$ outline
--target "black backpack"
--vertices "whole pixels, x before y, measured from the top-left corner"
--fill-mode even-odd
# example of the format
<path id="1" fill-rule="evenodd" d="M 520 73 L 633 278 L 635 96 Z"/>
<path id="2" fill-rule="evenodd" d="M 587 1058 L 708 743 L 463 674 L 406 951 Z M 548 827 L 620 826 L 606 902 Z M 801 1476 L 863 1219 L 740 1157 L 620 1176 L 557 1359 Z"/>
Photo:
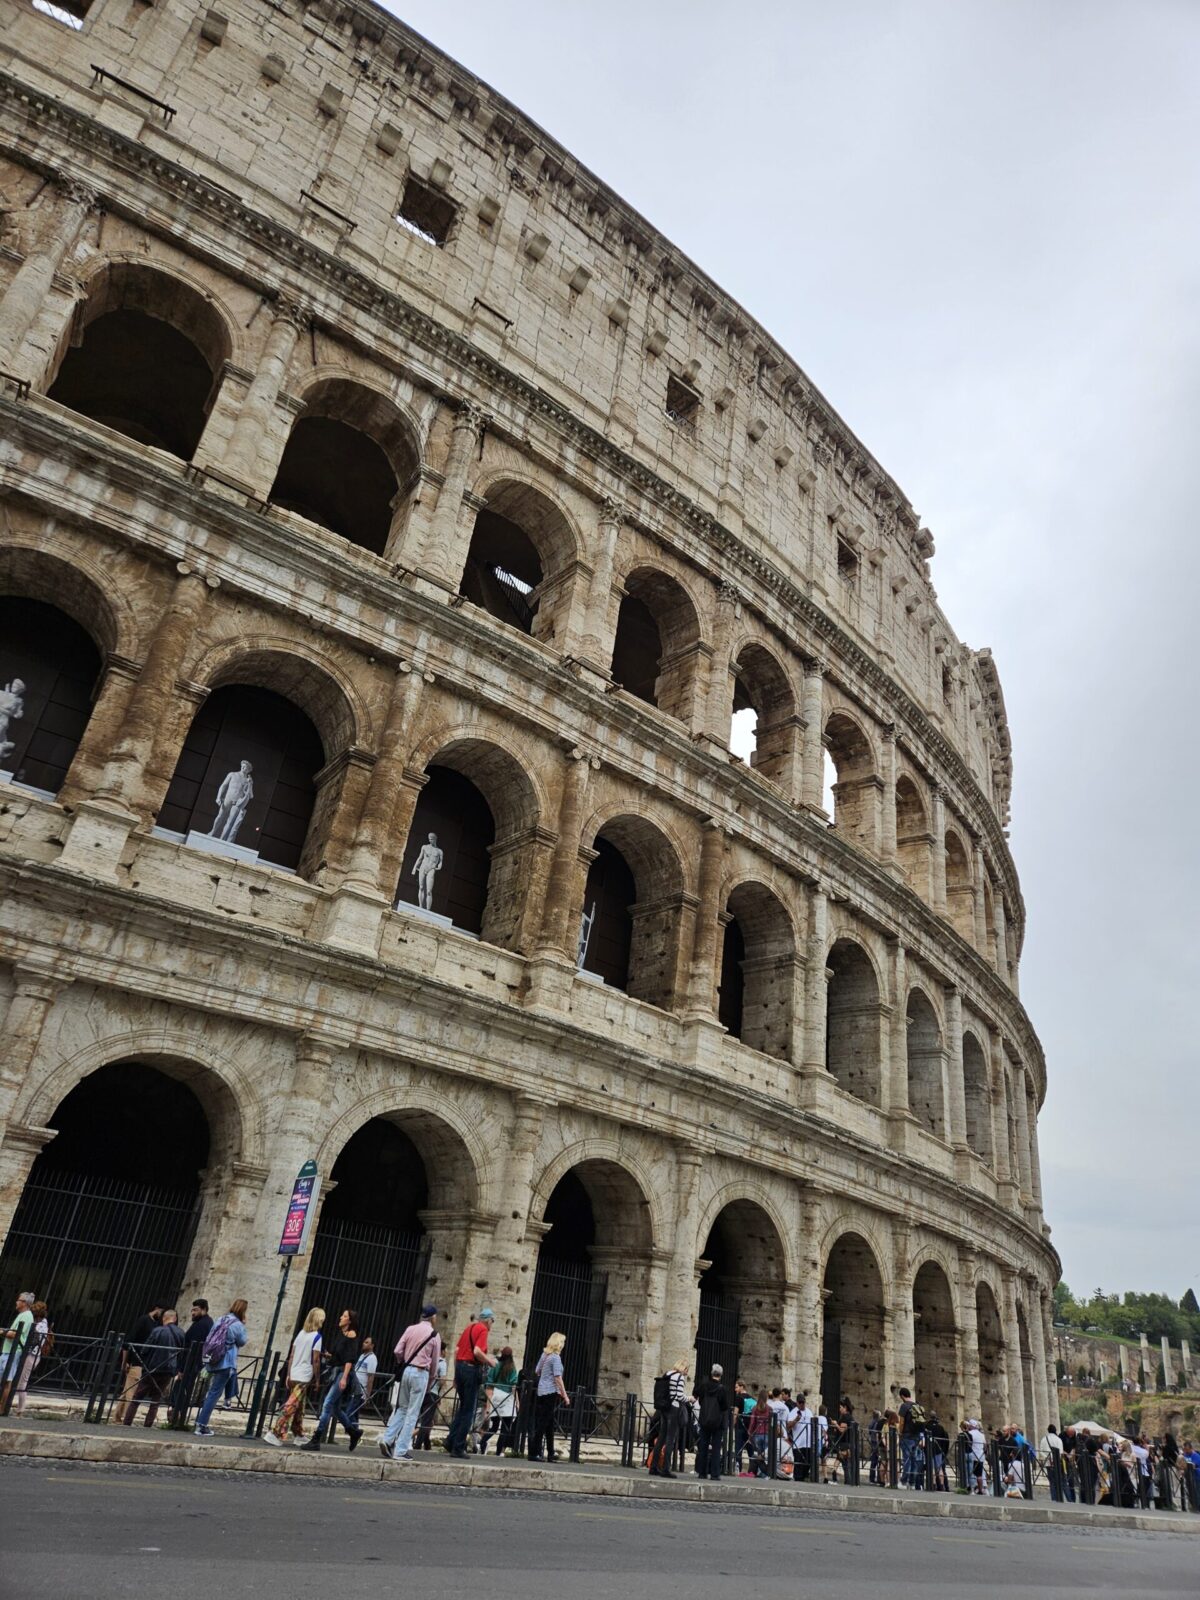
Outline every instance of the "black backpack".
<path id="1" fill-rule="evenodd" d="M 655 1378 L 653 1388 L 653 1404 L 656 1410 L 663 1410 L 671 1406 L 671 1382 L 669 1374 L 664 1374 Z"/>

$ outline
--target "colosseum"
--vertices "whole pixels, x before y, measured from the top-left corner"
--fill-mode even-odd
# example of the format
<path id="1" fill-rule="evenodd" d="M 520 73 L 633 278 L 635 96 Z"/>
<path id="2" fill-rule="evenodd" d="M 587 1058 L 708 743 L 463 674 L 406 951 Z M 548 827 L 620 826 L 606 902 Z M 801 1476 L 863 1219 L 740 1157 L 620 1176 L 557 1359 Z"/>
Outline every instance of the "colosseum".
<path id="1" fill-rule="evenodd" d="M 0 56 L 0 482 L 0 1037 L 0 1294 L 33 1287 L 65 1334 L 117 1329 L 158 1296 L 247 1297 L 260 1347 L 279 1280 L 280 1226 L 298 1167 L 311 1157 L 322 1175 L 319 1219 L 284 1302 L 284 1331 L 307 1306 L 352 1304 L 384 1347 L 425 1291 L 455 1325 L 485 1302 L 519 1355 L 554 1326 L 568 1331 L 568 1380 L 601 1396 L 641 1392 L 679 1355 L 873 1406 L 906 1381 L 943 1410 L 1042 1428 L 1057 1406 L 1046 1354 L 1057 1259 L 1042 1221 L 1036 1130 L 1046 1065 L 1017 991 L 1025 909 L 1006 837 L 1012 755 L 993 656 L 958 641 L 931 587 L 932 539 L 901 491 L 782 348 L 680 251 L 509 102 L 385 12 L 360 0 L 233 1 L 220 10 L 177 0 L 7 0 Z"/>

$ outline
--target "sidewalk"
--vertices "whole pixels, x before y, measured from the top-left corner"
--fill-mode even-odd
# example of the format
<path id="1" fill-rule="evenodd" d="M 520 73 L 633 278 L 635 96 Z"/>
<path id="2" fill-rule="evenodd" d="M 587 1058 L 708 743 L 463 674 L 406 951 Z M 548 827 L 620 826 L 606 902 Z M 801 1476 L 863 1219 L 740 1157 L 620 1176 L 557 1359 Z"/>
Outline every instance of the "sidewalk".
<path id="1" fill-rule="evenodd" d="M 0 1423 L 0 1455 L 35 1459 L 269 1473 L 312 1478 L 486 1489 L 524 1493 L 537 1491 L 684 1503 L 711 1503 L 749 1507 L 893 1514 L 984 1522 L 1200 1535 L 1200 1515 L 1155 1511 L 1132 1511 L 975 1497 L 776 1483 L 729 1478 L 718 1483 L 702 1482 L 690 1475 L 667 1481 L 649 1478 L 646 1472 L 591 1462 L 550 1466 L 487 1456 L 456 1462 L 437 1449 L 404 1466 L 381 1459 L 371 1435 L 352 1457 L 343 1445 L 308 1454 L 289 1447 L 279 1449 L 229 1433 L 204 1441 L 191 1434 L 115 1426 L 83 1427 L 76 1421 L 26 1421 L 10 1418 Z"/>

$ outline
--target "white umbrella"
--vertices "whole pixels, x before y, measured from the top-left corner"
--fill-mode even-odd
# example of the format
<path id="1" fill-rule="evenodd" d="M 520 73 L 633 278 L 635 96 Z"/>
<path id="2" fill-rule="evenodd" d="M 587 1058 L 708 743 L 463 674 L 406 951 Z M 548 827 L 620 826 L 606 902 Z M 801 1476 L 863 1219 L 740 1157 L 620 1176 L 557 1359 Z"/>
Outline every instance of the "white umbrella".
<path id="1" fill-rule="evenodd" d="M 1080 1421 L 1070 1425 L 1078 1432 L 1114 1438 L 1119 1441 L 1123 1440 L 1124 1436 L 1112 1429 L 1101 1424 L 1090 1421 Z"/>

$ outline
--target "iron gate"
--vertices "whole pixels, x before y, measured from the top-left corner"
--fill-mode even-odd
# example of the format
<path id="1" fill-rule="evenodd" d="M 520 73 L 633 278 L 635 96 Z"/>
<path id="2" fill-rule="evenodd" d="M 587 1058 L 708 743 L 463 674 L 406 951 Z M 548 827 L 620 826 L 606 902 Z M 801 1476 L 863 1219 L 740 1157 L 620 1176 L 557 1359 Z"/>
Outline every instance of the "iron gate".
<path id="1" fill-rule="evenodd" d="M 27 1289 L 48 1302 L 56 1326 L 82 1338 L 99 1336 L 107 1329 L 127 1330 L 153 1304 L 176 1305 L 199 1216 L 199 1199 L 194 1193 L 157 1189 L 136 1182 L 51 1170 L 27 1182 L 0 1258 L 0 1304 L 10 1305 L 16 1294 Z"/>
<path id="2" fill-rule="evenodd" d="M 720 1364 L 723 1369 L 723 1382 L 731 1389 L 738 1375 L 740 1354 L 741 1304 L 739 1299 L 718 1290 L 707 1290 L 701 1287 L 698 1328 L 695 1344 L 696 1354 L 695 1372 L 697 1379 L 707 1377 L 713 1364 Z"/>
<path id="3" fill-rule="evenodd" d="M 608 1275 L 594 1273 L 589 1263 L 539 1258 L 526 1337 L 524 1370 L 531 1372 L 551 1333 L 558 1331 L 567 1335 L 563 1354 L 564 1382 L 569 1391 L 580 1387 L 595 1395 L 603 1336 Z"/>
<path id="4" fill-rule="evenodd" d="M 384 1368 L 403 1328 L 416 1319 L 424 1296 L 430 1253 L 430 1237 L 418 1231 L 400 1230 L 385 1224 L 321 1220 L 316 1234 L 301 1305 L 300 1322 L 314 1305 L 325 1308 L 328 1328 L 334 1328 L 341 1311 L 349 1307 L 357 1312 L 359 1334 L 372 1337 Z"/>
<path id="5" fill-rule="evenodd" d="M 824 1325 L 821 1380 L 821 1395 L 824 1402 L 832 1411 L 843 1393 L 842 1380 L 842 1326 L 840 1322 L 827 1318 Z"/>

